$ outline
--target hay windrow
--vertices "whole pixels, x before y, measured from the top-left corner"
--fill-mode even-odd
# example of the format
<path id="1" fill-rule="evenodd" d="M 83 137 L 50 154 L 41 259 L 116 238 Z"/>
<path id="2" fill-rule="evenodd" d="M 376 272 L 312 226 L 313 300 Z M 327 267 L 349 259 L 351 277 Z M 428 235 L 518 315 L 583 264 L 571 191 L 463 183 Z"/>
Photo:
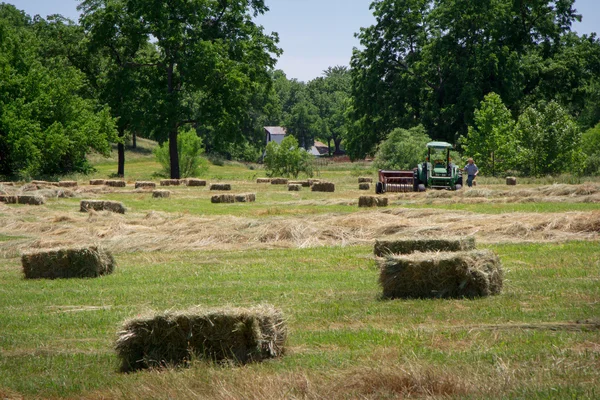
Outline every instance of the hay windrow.
<path id="1" fill-rule="evenodd" d="M 417 253 L 401 256 L 390 256 L 380 262 L 381 271 L 379 281 L 383 289 L 383 297 L 388 299 L 395 298 L 457 298 L 464 297 L 471 298 L 500 294 L 503 284 L 503 271 L 498 255 L 488 250 L 474 250 L 466 252 L 438 253 Z"/>
<path id="2" fill-rule="evenodd" d="M 80 212 L 87 212 L 88 210 L 101 211 L 109 211 L 117 213 L 124 214 L 126 210 L 124 205 L 122 203 L 114 201 L 92 200 L 82 200 L 80 203 Z"/>
<path id="3" fill-rule="evenodd" d="M 231 189 L 231 184 L 211 184 L 209 190 L 220 191 L 230 191 Z"/>
<path id="4" fill-rule="evenodd" d="M 87 248 L 62 249 L 24 254 L 21 259 L 24 273 L 26 279 L 36 279 L 43 278 L 47 279 L 68 278 L 85 278 L 96 277 L 112 273 L 116 264 L 112 255 L 104 249 L 95 246 Z"/>
<path id="5" fill-rule="evenodd" d="M 374 247 L 374 255 L 380 257 L 392 254 L 408 254 L 416 252 L 451 252 L 472 250 L 475 249 L 475 238 L 472 236 L 464 238 L 428 238 L 408 239 L 386 240 L 376 240 Z"/>
<path id="6" fill-rule="evenodd" d="M 311 190 L 314 192 L 334 192 L 335 190 L 335 184 L 330 182 L 314 182 L 312 185 Z"/>
<path id="7" fill-rule="evenodd" d="M 126 321 L 119 332 L 115 347 L 121 362 L 121 371 L 125 372 L 134 371 L 139 369 L 187 365 L 195 358 L 218 362 L 227 361 L 242 364 L 283 356 L 287 332 L 286 325 L 281 312 L 272 306 L 266 305 L 252 308 L 228 308 L 208 310 L 196 308 L 183 312 L 154 313 L 149 316 Z"/>

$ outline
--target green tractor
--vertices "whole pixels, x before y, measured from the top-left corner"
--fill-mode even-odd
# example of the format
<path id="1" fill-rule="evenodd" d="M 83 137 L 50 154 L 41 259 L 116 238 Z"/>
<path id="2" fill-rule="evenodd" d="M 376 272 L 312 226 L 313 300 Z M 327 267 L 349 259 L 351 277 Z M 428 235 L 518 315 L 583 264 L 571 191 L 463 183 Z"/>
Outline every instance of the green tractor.
<path id="1" fill-rule="evenodd" d="M 463 183 L 462 172 L 455 164 L 451 162 L 450 152 L 452 145 L 446 142 L 439 142 L 436 141 L 427 143 L 428 155 L 426 161 L 420 164 L 411 171 L 391 171 L 379 170 L 379 181 L 376 185 L 376 193 L 380 194 L 388 192 L 393 192 L 424 191 L 428 188 L 436 189 L 457 190 L 461 189 Z"/>

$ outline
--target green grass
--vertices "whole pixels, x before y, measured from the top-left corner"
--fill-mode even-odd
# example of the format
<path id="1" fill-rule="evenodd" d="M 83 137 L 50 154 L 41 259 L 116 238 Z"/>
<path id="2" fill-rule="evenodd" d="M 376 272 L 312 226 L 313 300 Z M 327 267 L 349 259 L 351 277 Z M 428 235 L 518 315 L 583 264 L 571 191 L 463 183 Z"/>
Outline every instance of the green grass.
<path id="1" fill-rule="evenodd" d="M 569 203 L 547 202 L 517 203 L 486 203 L 468 204 L 464 203 L 442 204 L 436 204 L 431 202 L 427 202 L 418 204 L 400 201 L 399 204 L 405 207 L 418 209 L 425 208 L 431 208 L 453 210 L 468 211 L 485 214 L 497 214 L 523 212 L 548 213 L 559 213 L 573 211 L 591 211 L 600 210 L 600 203 Z"/>
<path id="2" fill-rule="evenodd" d="M 69 396 L 84 397 L 94 391 L 125 390 L 139 384 L 151 385 L 155 375 L 149 373 L 123 375 L 116 372 L 118 362 L 112 346 L 119 323 L 148 309 L 180 309 L 195 305 L 216 306 L 228 305 L 245 306 L 266 302 L 281 308 L 287 317 L 290 331 L 288 346 L 295 350 L 278 361 L 246 367 L 249 377 L 266 369 L 275 376 L 294 371 L 317 375 L 334 370 L 344 371 L 378 362 L 378 354 L 393 352 L 393 363 L 411 363 L 460 371 L 476 371 L 479 376 L 497 377 L 499 360 L 515 369 L 515 380 L 502 395 L 513 396 L 523 393 L 542 397 L 556 387 L 563 391 L 576 390 L 584 397 L 600 390 L 600 372 L 597 368 L 599 354 L 590 343 L 600 343 L 600 331 L 596 330 L 544 329 L 542 324 L 597 320 L 600 313 L 600 247 L 598 242 L 571 242 L 560 244 L 499 245 L 490 247 L 498 252 L 507 271 L 505 291 L 499 296 L 475 300 L 379 300 L 378 274 L 375 261 L 370 258 L 371 247 L 344 247 L 280 250 L 177 252 L 117 254 L 118 266 L 115 274 L 98 279 L 25 281 L 22 277 L 18 259 L 4 259 L 0 273 L 0 391 L 40 397 Z M 202 374 L 206 368 L 220 373 L 220 366 L 196 366 L 190 374 Z"/>

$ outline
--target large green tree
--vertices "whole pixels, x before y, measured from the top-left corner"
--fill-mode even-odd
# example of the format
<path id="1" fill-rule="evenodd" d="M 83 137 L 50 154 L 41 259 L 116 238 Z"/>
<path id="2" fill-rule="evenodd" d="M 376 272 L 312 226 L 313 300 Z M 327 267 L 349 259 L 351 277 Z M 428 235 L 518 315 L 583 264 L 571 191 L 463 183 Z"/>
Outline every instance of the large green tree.
<path id="1" fill-rule="evenodd" d="M 108 110 L 89 97 L 85 75 L 72 65 L 66 53 L 52 52 L 49 42 L 51 37 L 49 24 L 41 18 L 32 21 L 28 16 L 10 5 L 0 3 L 0 175 L 7 177 L 25 177 L 48 176 L 76 172 L 86 172 L 91 168 L 85 157 L 92 149 L 104 154 L 110 153 L 110 142 L 116 140 L 115 123 Z"/>
<path id="2" fill-rule="evenodd" d="M 347 149 L 352 157 L 357 158 L 373 152 L 376 145 L 383 140 L 393 127 L 423 125 L 432 137 L 453 142 L 472 124 L 474 110 L 487 93 L 494 92 L 499 94 L 509 109 L 515 113 L 543 97 L 549 100 L 556 92 L 538 89 L 544 76 L 544 64 L 551 64 L 554 56 L 561 53 L 572 22 L 579 18 L 573 6 L 575 0 L 464 0 L 442 1 L 418 0 L 375 0 L 371 5 L 377 22 L 357 34 L 364 49 L 355 50 L 352 60 L 353 125 L 347 143 Z M 582 83 L 578 81 L 575 86 L 580 87 Z"/>

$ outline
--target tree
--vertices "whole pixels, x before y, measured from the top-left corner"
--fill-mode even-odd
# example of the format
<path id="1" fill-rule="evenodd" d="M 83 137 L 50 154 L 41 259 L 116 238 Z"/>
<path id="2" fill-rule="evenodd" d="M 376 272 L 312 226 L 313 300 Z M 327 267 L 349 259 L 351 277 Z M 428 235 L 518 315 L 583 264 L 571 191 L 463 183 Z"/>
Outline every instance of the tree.
<path id="1" fill-rule="evenodd" d="M 500 96 L 495 93 L 487 94 L 474 114 L 474 126 L 469 126 L 467 136 L 461 138 L 464 153 L 476 159 L 479 166 L 484 170 L 490 172 L 492 176 L 496 176 L 498 172 L 504 172 L 515 167 L 518 144 L 515 131 L 515 123 L 510 112 L 505 106 Z"/>
<path id="2" fill-rule="evenodd" d="M 281 52 L 276 46 L 277 36 L 265 34 L 262 28 L 254 23 L 252 18 L 269 10 L 262 0 L 237 0 L 231 1 L 213 0 L 111 0 L 110 3 L 118 3 L 126 20 L 114 20 L 115 31 L 123 34 L 129 42 L 145 42 L 152 37 L 158 50 L 156 59 L 150 62 L 134 63 L 135 67 L 158 72 L 163 88 L 161 97 L 156 99 L 156 113 L 162 117 L 157 127 L 157 139 L 162 142 L 168 139 L 172 178 L 180 178 L 177 144 L 178 127 L 188 124 L 200 125 L 211 131 L 223 132 L 230 138 L 235 136 L 246 119 L 252 96 L 258 85 L 267 84 L 270 80 L 269 70 L 275 63 L 273 56 Z M 90 8 L 88 16 L 102 11 L 97 8 Z M 122 29 L 131 26 L 136 29 Z"/>
<path id="3" fill-rule="evenodd" d="M 397 128 L 393 130 L 385 141 L 380 144 L 374 162 L 377 169 L 399 170 L 411 170 L 426 159 L 427 151 L 426 144 L 432 140 L 426 133 L 422 125 L 408 129 Z"/>
<path id="4" fill-rule="evenodd" d="M 595 127 L 588 130 L 582 134 L 581 145 L 582 151 L 586 157 L 584 173 L 587 174 L 596 175 L 600 174 L 600 123 L 595 126 Z"/>
<path id="5" fill-rule="evenodd" d="M 298 177 L 299 173 L 303 172 L 308 176 L 312 176 L 312 165 L 313 157 L 302 148 L 298 146 L 298 142 L 295 137 L 289 135 L 284 138 L 280 144 L 274 141 L 270 142 L 266 148 L 266 152 L 264 161 L 268 176 Z"/>
<path id="6" fill-rule="evenodd" d="M 580 173 L 582 169 L 584 160 L 580 145 L 581 135 L 579 129 L 574 120 L 558 103 L 553 101 L 549 103 L 542 102 L 536 106 L 529 106 L 519 118 L 517 125 L 517 139 L 520 145 L 518 159 L 521 170 L 526 174 L 531 175 L 556 174 L 565 172 Z"/>
<path id="7" fill-rule="evenodd" d="M 491 92 L 499 94 L 509 109 L 516 113 L 525 106 L 541 99 L 550 100 L 549 93 L 536 91 L 541 82 L 544 63 L 551 63 L 553 58 L 564 44 L 563 37 L 569 32 L 572 22 L 579 19 L 573 7 L 574 0 L 479 1 L 465 0 L 443 1 L 417 0 L 375 0 L 371 5 L 377 22 L 358 34 L 363 49 L 355 50 L 351 61 L 352 87 L 352 117 L 354 122 L 345 146 L 352 158 L 358 158 L 370 154 L 394 127 L 423 125 L 433 138 L 453 142 L 461 135 L 466 135 L 468 126 L 473 124 L 474 110 L 485 95 Z"/>
<path id="8" fill-rule="evenodd" d="M 74 172 L 88 172 L 91 168 L 85 156 L 94 150 L 106 155 L 110 153 L 110 142 L 116 140 L 115 122 L 107 109 L 91 99 L 81 95 L 87 91 L 85 76 L 71 65 L 65 54 L 48 54 L 46 40 L 47 22 L 39 18 L 34 22 L 22 12 L 10 5 L 0 3 L 0 81 L 2 85 L 0 91 L 0 147 L 1 151 L 0 174 L 8 178 L 17 176 L 23 178 L 41 176 L 49 176 Z"/>
<path id="9" fill-rule="evenodd" d="M 178 157 L 180 164 L 180 168 L 181 176 L 185 178 L 189 177 L 200 176 L 208 171 L 208 161 L 201 157 L 204 152 L 204 148 L 202 140 L 193 129 L 184 129 L 177 135 L 178 145 Z M 154 152 L 158 162 L 162 165 L 164 174 L 170 176 L 170 170 L 169 143 L 167 142 L 155 149 Z"/>

